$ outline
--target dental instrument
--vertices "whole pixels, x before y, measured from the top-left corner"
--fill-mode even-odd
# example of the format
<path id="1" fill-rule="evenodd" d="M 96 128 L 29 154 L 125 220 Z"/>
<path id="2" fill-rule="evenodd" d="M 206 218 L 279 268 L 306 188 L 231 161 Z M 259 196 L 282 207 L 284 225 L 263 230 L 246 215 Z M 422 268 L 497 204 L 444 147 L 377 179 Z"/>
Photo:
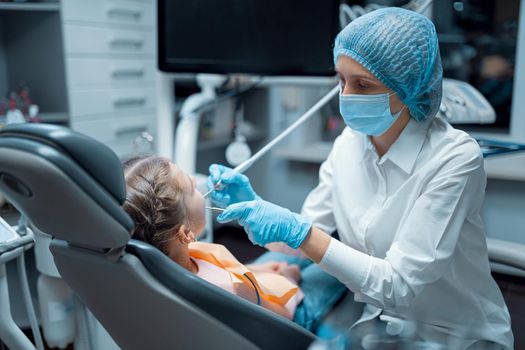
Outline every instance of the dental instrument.
<path id="1" fill-rule="evenodd" d="M 255 162 L 286 137 L 298 127 L 303 124 L 321 108 L 333 98 L 340 90 L 339 84 L 333 88 L 315 104 L 297 120 L 274 139 L 267 144 L 250 158 L 245 161 L 232 170 L 243 173 L 252 166 Z M 203 197 L 206 198 L 214 191 L 222 188 L 221 180 L 219 180 L 212 189 L 205 193 Z"/>
<path id="2" fill-rule="evenodd" d="M 223 211 L 225 211 L 225 209 L 223 208 L 214 207 L 206 206 L 205 208 L 210 210 L 222 212 Z"/>

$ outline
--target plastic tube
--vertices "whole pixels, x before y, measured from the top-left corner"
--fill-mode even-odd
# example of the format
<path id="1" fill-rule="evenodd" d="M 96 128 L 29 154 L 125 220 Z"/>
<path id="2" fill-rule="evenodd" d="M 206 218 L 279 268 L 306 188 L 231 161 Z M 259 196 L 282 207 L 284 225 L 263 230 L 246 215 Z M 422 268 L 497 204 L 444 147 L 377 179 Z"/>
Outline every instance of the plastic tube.
<path id="1" fill-rule="evenodd" d="M 340 89 L 339 84 L 333 88 L 315 104 L 297 120 L 274 139 L 267 144 L 246 161 L 234 168 L 234 171 L 241 173 L 245 172 L 248 169 L 260 158 L 296 129 L 303 124 L 338 93 Z M 207 197 L 213 190 L 221 188 L 221 182 L 220 180 L 215 184 L 215 188 L 207 192 L 203 197 Z"/>
<path id="2" fill-rule="evenodd" d="M 25 255 L 23 252 L 17 259 L 17 265 L 19 280 L 21 287 L 22 292 L 25 306 L 27 312 L 31 327 L 35 342 L 36 348 L 39 350 L 44 350 L 44 346 L 43 341 L 35 311 L 29 287 L 27 276 L 25 260 Z"/>
<path id="3" fill-rule="evenodd" d="M 9 296 L 5 265 L 0 264 L 0 334 L 0 338 L 10 349 L 29 350 L 35 350 L 34 346 L 25 335 L 18 327 L 12 319 Z"/>

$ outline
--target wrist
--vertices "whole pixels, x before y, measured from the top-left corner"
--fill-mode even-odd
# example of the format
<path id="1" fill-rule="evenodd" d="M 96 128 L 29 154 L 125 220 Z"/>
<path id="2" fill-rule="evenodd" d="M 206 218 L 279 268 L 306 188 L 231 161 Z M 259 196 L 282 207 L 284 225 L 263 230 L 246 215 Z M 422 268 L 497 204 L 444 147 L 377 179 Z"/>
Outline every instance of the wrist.
<path id="1" fill-rule="evenodd" d="M 323 258 L 330 244 L 332 237 L 323 231 L 316 227 L 312 225 L 312 226 L 308 234 L 302 243 L 299 247 L 300 249 L 305 255 L 316 263 L 319 263 Z"/>
<path id="2" fill-rule="evenodd" d="M 296 225 L 295 223 L 293 231 L 290 236 L 294 238 L 286 243 L 291 249 L 298 249 L 302 244 L 305 240 L 309 234 L 312 228 L 312 222 L 308 219 L 305 218 L 298 214 L 294 213 L 294 216 L 296 220 Z"/>

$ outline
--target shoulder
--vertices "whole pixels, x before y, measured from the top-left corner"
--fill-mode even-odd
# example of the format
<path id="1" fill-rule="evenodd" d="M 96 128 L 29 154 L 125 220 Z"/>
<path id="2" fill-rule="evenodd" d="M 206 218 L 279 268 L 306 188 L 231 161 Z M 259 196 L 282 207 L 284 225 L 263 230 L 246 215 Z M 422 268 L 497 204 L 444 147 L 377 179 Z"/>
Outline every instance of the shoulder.
<path id="1" fill-rule="evenodd" d="M 430 142 L 436 149 L 435 151 L 446 158 L 454 159 L 458 159 L 458 161 L 470 161 L 478 163 L 483 163 L 483 155 L 477 141 L 464 131 L 455 128 L 447 122 L 440 118 L 436 118 L 432 124 L 429 136 Z"/>
<path id="2" fill-rule="evenodd" d="M 465 167 L 483 167 L 483 155 L 477 141 L 464 131 L 456 129 L 447 122 L 440 118 L 436 118 L 430 126 L 429 139 L 430 153 L 444 164 L 452 164 Z"/>

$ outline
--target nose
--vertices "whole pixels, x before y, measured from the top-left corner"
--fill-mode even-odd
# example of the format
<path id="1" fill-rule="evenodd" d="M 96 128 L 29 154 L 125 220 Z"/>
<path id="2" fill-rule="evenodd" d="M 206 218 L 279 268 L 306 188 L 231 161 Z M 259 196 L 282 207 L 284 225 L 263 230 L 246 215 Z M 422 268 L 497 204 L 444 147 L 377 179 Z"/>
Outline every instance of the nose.
<path id="1" fill-rule="evenodd" d="M 340 90 L 342 95 L 353 94 L 357 93 L 356 92 L 354 89 L 353 90 L 349 84 L 341 84 Z"/>

